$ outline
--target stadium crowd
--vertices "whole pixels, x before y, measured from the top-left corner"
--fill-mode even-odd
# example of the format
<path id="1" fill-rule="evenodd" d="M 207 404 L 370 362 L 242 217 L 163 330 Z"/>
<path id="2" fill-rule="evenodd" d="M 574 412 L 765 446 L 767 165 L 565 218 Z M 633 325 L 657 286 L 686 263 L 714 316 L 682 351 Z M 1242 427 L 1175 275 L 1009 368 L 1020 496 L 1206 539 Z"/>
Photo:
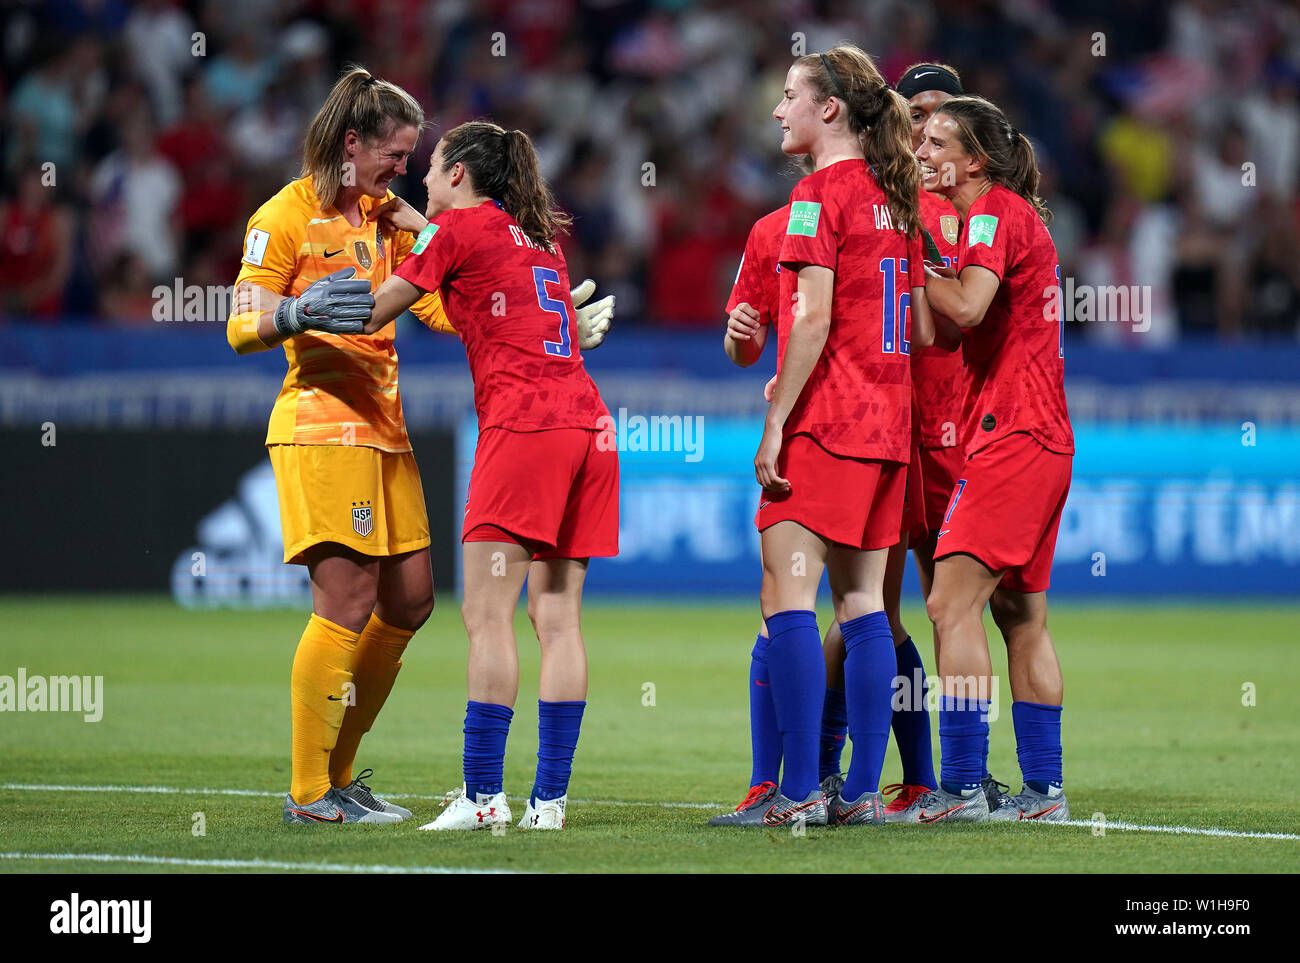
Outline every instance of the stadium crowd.
<path id="1" fill-rule="evenodd" d="M 784 202 L 794 181 L 770 115 L 791 56 L 850 39 L 873 54 L 891 81 L 917 60 L 954 64 L 968 89 L 999 103 L 1039 151 L 1063 275 L 1078 285 L 1137 285 L 1149 292 L 1149 315 L 1083 325 L 1085 334 L 1153 347 L 1192 333 L 1229 338 L 1300 334 L 1300 6 L 1273 2 L 1102 0 L 1085 6 L 1041 0 L 699 0 L 194 0 L 43 0 L 8 4 L 0 15 L 0 154 L 4 167 L 0 222 L 0 318 L 149 325 L 154 284 L 229 285 L 236 274 L 245 224 L 254 206 L 298 173 L 301 133 L 345 63 L 356 62 L 413 93 L 433 123 L 396 191 L 422 207 L 421 179 L 438 132 L 481 115 L 530 133 L 574 227 L 565 249 L 573 278 L 591 276 L 618 298 L 620 322 L 718 326 L 747 232 L 756 218 Z"/>

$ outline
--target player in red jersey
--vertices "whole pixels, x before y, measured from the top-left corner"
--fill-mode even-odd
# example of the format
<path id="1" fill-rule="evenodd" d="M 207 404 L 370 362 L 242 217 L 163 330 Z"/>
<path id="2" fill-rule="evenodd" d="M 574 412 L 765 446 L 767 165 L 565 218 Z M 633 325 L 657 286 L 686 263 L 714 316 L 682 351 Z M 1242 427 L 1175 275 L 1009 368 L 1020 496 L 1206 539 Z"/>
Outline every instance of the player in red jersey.
<path id="1" fill-rule="evenodd" d="M 933 333 L 921 281 L 916 162 L 911 154 L 905 103 L 885 82 L 866 53 L 848 44 L 797 60 L 787 75 L 783 99 L 773 113 L 783 129 L 783 152 L 808 155 L 814 171 L 792 191 L 789 217 L 779 257 L 778 376 L 754 467 L 763 490 L 755 521 L 762 535 L 763 569 L 762 612 L 771 641 L 767 651 L 772 698 L 781 737 L 783 770 L 780 788 L 761 818 L 767 826 L 789 822 L 865 824 L 884 820 L 878 781 L 888 737 L 894 657 L 882 589 L 886 549 L 898 540 L 910 435 L 909 313 L 914 320 L 912 339 L 927 344 Z M 828 800 L 818 784 L 817 759 L 825 674 L 814 608 L 822 568 L 828 568 L 836 614 L 845 636 L 848 720 L 856 751 L 841 794 Z"/>
<path id="2" fill-rule="evenodd" d="M 789 221 L 790 206 L 786 204 L 761 218 L 751 228 L 727 305 L 728 325 L 723 347 L 731 361 L 742 367 L 749 367 L 759 359 L 766 345 L 771 323 L 780 303 L 780 251 Z M 767 655 L 770 642 L 767 627 L 762 624 L 751 654 L 749 681 L 751 753 L 750 789 L 736 810 L 711 817 L 709 825 L 758 825 L 775 798 L 781 762 L 781 737 L 771 694 Z"/>
<path id="3" fill-rule="evenodd" d="M 963 353 L 971 374 L 961 427 L 966 459 L 938 533 L 934 580 L 926 605 L 936 631 L 943 700 L 940 711 L 941 785 L 908 809 L 908 821 L 1065 820 L 1070 815 L 1062 786 L 1060 726 L 1062 682 L 1059 664 L 1047 626 L 1046 592 L 1059 522 L 1069 486 L 1074 445 L 1063 389 L 1063 349 L 1057 253 L 1045 226 L 1051 216 L 1037 194 L 1039 173 L 1032 147 L 995 105 L 977 97 L 958 97 L 943 103 L 927 123 L 920 150 L 924 184 L 950 199 L 963 221 L 956 271 L 928 271 L 927 292 L 937 314 L 961 328 Z M 1017 749 L 1025 785 L 1021 793 L 991 814 L 980 783 L 986 764 L 991 665 L 981 616 L 988 603 L 1007 645 Z M 962 682 L 975 679 L 975 692 Z"/>
<path id="4" fill-rule="evenodd" d="M 561 829 L 564 825 L 567 790 L 587 689 L 586 654 L 580 630 L 581 594 L 589 557 L 618 554 L 618 459 L 608 411 L 582 362 L 565 260 L 554 239 L 569 220 L 555 209 L 528 136 L 477 120 L 452 129 L 438 142 L 425 182 L 430 195 L 425 218 L 406 205 L 388 211 L 396 228 L 419 232 L 411 255 L 377 291 L 367 331 L 389 322 L 427 292 L 438 291 L 465 345 L 474 383 L 479 437 L 463 528 L 464 620 L 470 640 L 463 787 L 448 794 L 446 810 L 422 829 L 484 829 L 511 819 L 502 783 L 505 742 L 519 683 L 513 616 L 526 575 L 529 611 L 542 652 L 537 776 L 521 827 Z"/>

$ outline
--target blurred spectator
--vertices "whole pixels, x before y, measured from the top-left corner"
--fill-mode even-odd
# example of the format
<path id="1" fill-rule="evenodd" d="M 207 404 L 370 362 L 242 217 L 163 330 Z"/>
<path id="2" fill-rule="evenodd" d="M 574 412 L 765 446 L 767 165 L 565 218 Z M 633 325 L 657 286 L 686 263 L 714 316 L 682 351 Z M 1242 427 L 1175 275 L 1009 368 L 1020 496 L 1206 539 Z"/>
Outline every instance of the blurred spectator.
<path id="1" fill-rule="evenodd" d="M 63 308 L 63 289 L 70 274 L 71 262 L 72 216 L 66 206 L 56 201 L 56 191 L 42 183 L 42 174 L 33 164 L 23 165 L 14 199 L 0 203 L 0 309 L 5 315 L 55 318 Z"/>
<path id="2" fill-rule="evenodd" d="M 108 156 L 95 168 L 91 182 L 92 219 L 100 263 L 113 263 L 123 254 L 132 254 L 141 261 L 148 277 L 155 280 L 171 280 L 179 269 L 179 249 L 176 210 L 182 194 L 182 182 L 173 165 L 156 150 L 152 123 L 144 113 L 136 113 L 125 122 L 122 147 Z"/>

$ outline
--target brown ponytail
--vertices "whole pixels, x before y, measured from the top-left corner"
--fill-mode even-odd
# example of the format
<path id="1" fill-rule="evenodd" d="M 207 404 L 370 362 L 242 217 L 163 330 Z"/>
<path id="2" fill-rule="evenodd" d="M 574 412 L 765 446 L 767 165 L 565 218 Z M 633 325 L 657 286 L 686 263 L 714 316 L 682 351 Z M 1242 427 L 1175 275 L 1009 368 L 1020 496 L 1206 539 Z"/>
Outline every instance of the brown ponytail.
<path id="1" fill-rule="evenodd" d="M 822 55 L 808 55 L 798 60 L 820 103 L 834 95 L 846 105 L 849 128 L 860 137 L 865 158 L 886 197 L 896 229 L 910 237 L 916 235 L 920 226 L 919 203 L 919 167 L 913 152 L 909 106 L 905 98 L 890 88 L 869 56 L 854 44 L 840 43 Z"/>
<path id="2" fill-rule="evenodd" d="M 958 138 L 967 154 L 983 158 L 985 174 L 990 181 L 1019 195 L 1032 205 L 1045 225 L 1051 224 L 1052 214 L 1039 194 L 1040 173 L 1032 145 L 1026 137 L 1012 126 L 1002 111 L 994 104 L 980 97 L 965 96 L 944 101 L 934 113 L 946 113 L 953 117 L 958 129 Z"/>
<path id="3" fill-rule="evenodd" d="M 387 140 L 398 126 L 413 126 L 419 129 L 425 126 L 424 114 L 418 103 L 400 87 L 374 77 L 362 67 L 353 66 L 346 69 L 309 125 L 304 141 L 301 177 L 310 176 L 322 210 L 335 205 L 343 180 L 343 148 L 347 131 L 354 130 L 367 142 Z"/>
<path id="4" fill-rule="evenodd" d="M 449 131 L 442 137 L 442 169 L 445 173 L 457 162 L 464 164 L 476 193 L 497 200 L 531 240 L 547 249 L 553 249 L 556 236 L 571 224 L 571 217 L 556 208 L 553 194 L 541 175 L 537 154 L 529 137 L 519 130 L 506 131 L 498 125 L 484 121 L 471 121 Z"/>

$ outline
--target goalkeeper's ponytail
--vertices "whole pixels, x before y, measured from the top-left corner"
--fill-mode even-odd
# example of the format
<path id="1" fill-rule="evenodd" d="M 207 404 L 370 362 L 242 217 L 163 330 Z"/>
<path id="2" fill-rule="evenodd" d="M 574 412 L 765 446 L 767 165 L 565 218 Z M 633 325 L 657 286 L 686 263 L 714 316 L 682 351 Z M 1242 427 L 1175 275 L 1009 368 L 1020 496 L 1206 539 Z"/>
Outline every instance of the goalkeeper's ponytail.
<path id="1" fill-rule="evenodd" d="M 556 236 L 571 224 L 571 217 L 556 208 L 553 194 L 541 175 L 538 157 L 529 137 L 520 130 L 506 131 L 498 125 L 483 121 L 473 121 L 460 125 L 442 137 L 442 166 L 445 173 L 457 162 L 464 164 L 476 193 L 497 200 L 505 212 L 515 219 L 525 234 L 540 247 L 553 251 Z"/>

